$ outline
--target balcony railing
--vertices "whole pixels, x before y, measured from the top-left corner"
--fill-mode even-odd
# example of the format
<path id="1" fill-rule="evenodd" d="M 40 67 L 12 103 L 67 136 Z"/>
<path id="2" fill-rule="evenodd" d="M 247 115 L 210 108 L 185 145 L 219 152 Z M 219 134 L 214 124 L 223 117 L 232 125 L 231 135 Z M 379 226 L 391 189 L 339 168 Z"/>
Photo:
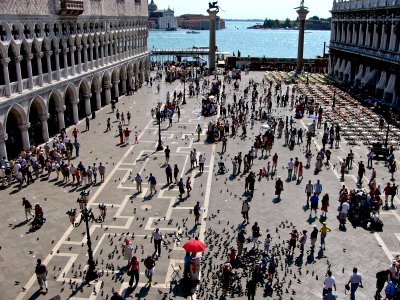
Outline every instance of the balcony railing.
<path id="1" fill-rule="evenodd" d="M 60 9 L 59 14 L 62 15 L 79 15 L 83 13 L 84 9 L 84 1 L 82 0 L 60 0 Z"/>
<path id="2" fill-rule="evenodd" d="M 400 57 L 398 53 L 399 52 L 394 51 L 384 50 L 360 46 L 346 44 L 338 42 L 331 42 L 330 46 L 333 48 L 341 49 L 355 53 L 372 57 L 380 59 L 388 60 L 396 63 L 400 63 Z"/>

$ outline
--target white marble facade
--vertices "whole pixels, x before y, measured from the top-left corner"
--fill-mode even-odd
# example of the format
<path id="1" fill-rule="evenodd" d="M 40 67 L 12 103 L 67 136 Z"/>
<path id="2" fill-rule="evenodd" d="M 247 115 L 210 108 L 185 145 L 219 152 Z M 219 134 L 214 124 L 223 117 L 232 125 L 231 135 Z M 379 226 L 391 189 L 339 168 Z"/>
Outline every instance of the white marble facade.
<path id="1" fill-rule="evenodd" d="M 47 141 L 62 129 L 77 123 L 81 119 L 104 106 L 120 95 L 126 93 L 128 88 L 144 81 L 149 75 L 149 53 L 147 49 L 147 0 L 132 0 L 128 1 L 116 0 L 100 1 L 102 0 L 64 1 L 60 0 L 12 1 L 5 0 L 0 3 L 0 86 L 0 156 L 13 157 L 23 149 L 29 149 L 32 142 L 36 144 Z M 34 2 L 36 6 L 26 8 Z M 25 8 L 19 4 L 25 2 Z M 32 12 L 27 16 L 26 11 Z"/>
<path id="2" fill-rule="evenodd" d="M 396 106 L 400 106 L 400 0 L 364 0 L 338 1 L 333 2 L 332 15 L 329 70 L 330 75 L 334 76 L 341 81 L 358 86 L 372 89 L 375 95 L 382 98 Z"/>

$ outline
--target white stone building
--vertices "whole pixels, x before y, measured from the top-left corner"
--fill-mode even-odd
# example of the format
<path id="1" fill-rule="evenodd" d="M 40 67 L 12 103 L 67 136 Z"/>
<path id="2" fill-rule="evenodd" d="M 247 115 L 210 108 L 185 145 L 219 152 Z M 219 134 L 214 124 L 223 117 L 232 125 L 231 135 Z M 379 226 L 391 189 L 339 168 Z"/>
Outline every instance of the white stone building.
<path id="1" fill-rule="evenodd" d="M 338 1 L 334 0 L 332 11 L 332 16 L 329 69 L 329 74 L 344 82 L 369 90 L 376 96 L 398 107 L 400 102 L 400 0 L 362 0 Z"/>
<path id="2" fill-rule="evenodd" d="M 176 30 L 178 27 L 178 23 L 173 10 L 169 8 L 165 10 L 159 10 L 157 6 L 154 2 L 154 0 L 150 0 L 152 1 L 148 4 L 149 16 L 149 28 L 151 29 L 164 30 Z"/>
<path id="3" fill-rule="evenodd" d="M 48 141 L 50 137 L 55 135 L 62 129 L 77 123 L 81 119 L 104 106 L 120 95 L 125 94 L 129 86 L 143 81 L 148 77 L 149 67 L 149 54 L 147 50 L 147 16 L 147 0 L 44 0 L 29 1 L 13 0 L 5 0 L 0 3 L 0 156 L 14 157 L 23 149 L 29 149 L 32 143 L 37 144 Z"/>

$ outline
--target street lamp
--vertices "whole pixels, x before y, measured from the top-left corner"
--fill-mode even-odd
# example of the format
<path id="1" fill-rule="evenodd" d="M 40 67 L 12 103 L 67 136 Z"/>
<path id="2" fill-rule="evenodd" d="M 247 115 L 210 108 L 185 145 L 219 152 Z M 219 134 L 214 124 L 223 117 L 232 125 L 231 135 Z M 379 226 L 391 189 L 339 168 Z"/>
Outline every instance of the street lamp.
<path id="1" fill-rule="evenodd" d="M 183 97 L 182 105 L 185 105 L 186 103 L 186 85 L 185 87 L 186 79 L 186 74 L 184 74 L 183 77 L 184 88 Z"/>
<path id="2" fill-rule="evenodd" d="M 92 244 L 91 241 L 89 227 L 89 222 L 94 222 L 92 221 L 98 222 L 94 216 L 92 211 L 86 207 L 81 210 L 81 218 L 79 223 L 75 223 L 77 213 L 75 209 L 70 209 L 67 213 L 69 220 L 73 227 L 79 227 L 84 220 L 86 227 L 87 242 L 88 250 L 88 264 L 89 266 L 85 276 L 85 281 L 89 282 L 98 278 L 98 275 L 96 271 L 96 265 L 93 258 Z"/>
<path id="3" fill-rule="evenodd" d="M 156 114 L 156 115 L 158 122 L 159 132 L 158 132 L 159 134 L 158 145 L 156 150 L 158 151 L 162 151 L 163 150 L 161 138 L 161 112 L 159 108 Z"/>
<path id="4" fill-rule="evenodd" d="M 390 108 L 388 112 L 388 116 L 386 120 L 387 124 L 387 128 L 385 142 L 385 148 L 388 149 L 388 140 L 389 136 L 390 124 L 392 117 L 392 109 Z"/>

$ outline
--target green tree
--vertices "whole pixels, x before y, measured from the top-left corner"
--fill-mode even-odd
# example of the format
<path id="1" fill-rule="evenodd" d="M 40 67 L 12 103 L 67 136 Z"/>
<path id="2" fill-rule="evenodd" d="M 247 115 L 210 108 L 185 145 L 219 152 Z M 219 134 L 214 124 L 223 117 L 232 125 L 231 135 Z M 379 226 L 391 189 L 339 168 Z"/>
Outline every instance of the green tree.
<path id="1" fill-rule="evenodd" d="M 284 22 L 284 28 L 291 28 L 292 26 L 291 27 L 292 24 L 290 19 L 288 18 L 286 18 Z"/>

